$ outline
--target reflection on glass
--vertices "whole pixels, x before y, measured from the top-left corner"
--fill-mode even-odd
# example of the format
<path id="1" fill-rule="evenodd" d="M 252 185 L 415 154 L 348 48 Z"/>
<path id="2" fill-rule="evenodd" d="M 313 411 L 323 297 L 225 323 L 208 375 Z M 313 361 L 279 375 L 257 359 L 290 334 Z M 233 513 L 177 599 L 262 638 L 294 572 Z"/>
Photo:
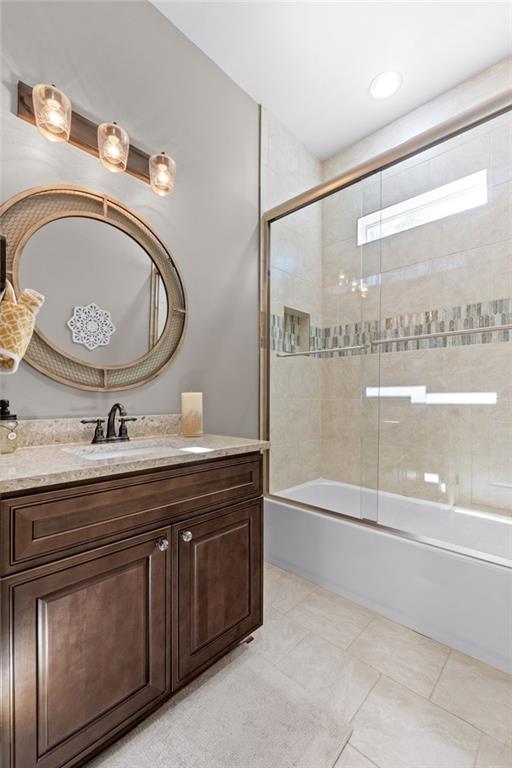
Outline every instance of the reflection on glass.
<path id="1" fill-rule="evenodd" d="M 68 354 L 89 363 L 110 365 L 125 364 L 145 355 L 158 339 L 165 325 L 169 308 L 166 293 L 154 264 L 146 251 L 134 239 L 118 228 L 97 219 L 80 216 L 73 216 L 51 221 L 33 234 L 23 249 L 19 264 L 19 286 L 32 287 L 45 295 L 47 299 L 37 319 L 37 329 L 54 345 Z M 86 307 L 92 304 L 109 313 L 116 330 L 104 345 L 89 349 L 82 344 L 75 343 L 68 322 L 76 307 Z"/>
<path id="2" fill-rule="evenodd" d="M 478 172 L 403 201 L 399 203 L 359 218 L 357 222 L 357 244 L 362 245 L 369 242 L 380 239 L 483 205 L 488 202 L 487 185 L 487 169 Z"/>
<path id="3" fill-rule="evenodd" d="M 384 387 L 366 387 L 366 397 L 371 398 L 396 398 L 405 397 L 410 399 L 410 403 L 433 405 L 496 405 L 498 398 L 498 392 L 438 392 L 428 393 L 426 386 L 415 386 L 411 387 L 403 386 L 388 386 Z"/>
<path id="4" fill-rule="evenodd" d="M 164 329 L 167 319 L 168 311 L 167 296 L 164 284 L 157 269 L 153 266 L 151 276 L 150 318 L 150 326 L 149 345 L 151 349 L 154 346 L 160 337 Z"/>

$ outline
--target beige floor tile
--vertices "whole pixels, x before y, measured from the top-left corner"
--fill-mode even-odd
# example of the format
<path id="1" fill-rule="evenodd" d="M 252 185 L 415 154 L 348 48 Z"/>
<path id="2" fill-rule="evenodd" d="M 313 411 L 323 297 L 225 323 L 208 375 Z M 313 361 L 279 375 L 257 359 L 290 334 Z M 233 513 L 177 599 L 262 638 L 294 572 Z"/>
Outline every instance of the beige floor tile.
<path id="1" fill-rule="evenodd" d="M 266 609 L 273 608 L 285 612 L 289 610 L 299 603 L 302 599 L 317 589 L 317 585 L 303 579 L 289 572 L 274 567 L 265 571 L 264 584 L 264 604 Z"/>
<path id="2" fill-rule="evenodd" d="M 318 589 L 306 597 L 290 611 L 290 617 L 302 624 L 316 634 L 341 648 L 345 650 L 354 639 L 370 622 L 374 614 L 363 607 L 341 596 L 323 589 Z"/>
<path id="3" fill-rule="evenodd" d="M 303 638 L 308 634 L 308 629 L 292 619 L 286 614 L 272 607 L 267 609 L 265 619 L 263 626 L 254 633 L 254 640 L 251 647 L 254 651 L 266 659 L 271 662 L 277 661 L 281 656 L 294 646 Z"/>
<path id="4" fill-rule="evenodd" d="M 452 651 L 432 696 L 432 701 L 476 726 L 489 735 L 503 742 L 512 740 L 512 676 L 456 651 Z"/>
<path id="5" fill-rule="evenodd" d="M 190 692 L 187 688 L 175 699 L 165 705 L 91 764 L 98 768 L 250 768 L 327 768 L 333 765 L 351 733 L 351 726 L 328 717 L 316 707 L 304 689 L 265 660 L 250 651 L 246 652 L 238 656 L 222 670 L 221 674 Z"/>
<path id="6" fill-rule="evenodd" d="M 322 638 L 309 634 L 280 659 L 276 664 L 277 668 L 306 689 L 317 704 L 336 716 L 339 721 L 348 721 L 355 713 L 377 680 L 379 673 L 365 664 L 347 654 Z"/>
<path id="7" fill-rule="evenodd" d="M 425 697 L 429 697 L 440 674 L 449 652 L 449 648 L 394 622 L 381 618 L 375 618 L 354 641 L 348 650 L 350 654 L 375 667 L 387 676 Z"/>
<path id="8" fill-rule="evenodd" d="M 375 768 L 375 764 L 371 762 L 349 744 L 345 748 L 335 764 L 334 768 Z"/>
<path id="9" fill-rule="evenodd" d="M 272 603 L 276 597 L 279 582 L 281 578 L 281 571 L 273 566 L 265 565 L 264 574 L 264 605 L 265 619 L 267 612 L 271 609 Z"/>
<path id="10" fill-rule="evenodd" d="M 475 768 L 512 768 L 512 747 L 508 747 L 484 734 L 483 733 L 478 752 Z"/>
<path id="11" fill-rule="evenodd" d="M 476 756 L 480 735 L 473 727 L 395 682 L 383 677 L 379 681 L 353 720 L 354 730 L 350 742 L 381 768 L 472 768 Z"/>

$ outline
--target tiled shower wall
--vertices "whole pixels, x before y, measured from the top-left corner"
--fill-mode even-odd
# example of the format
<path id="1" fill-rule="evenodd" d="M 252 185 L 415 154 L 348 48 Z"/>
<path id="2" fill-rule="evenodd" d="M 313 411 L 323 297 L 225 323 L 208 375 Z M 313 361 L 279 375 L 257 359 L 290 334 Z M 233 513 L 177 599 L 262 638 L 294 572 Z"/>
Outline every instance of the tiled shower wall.
<path id="1" fill-rule="evenodd" d="M 336 343 L 364 343 L 373 338 L 512 323 L 512 121 L 510 113 L 401 164 L 360 185 L 348 189 L 324 201 L 323 278 L 323 322 Z M 345 357 L 322 361 L 322 476 L 406 495 L 485 509 L 512 511 L 512 332 L 501 332 L 414 343 L 370 347 L 359 359 Z M 356 243 L 356 217 L 419 194 L 485 168 L 488 175 L 488 204 L 357 248 Z M 426 386 L 429 392 L 497 391 L 498 403 L 490 406 L 412 404 L 408 398 L 381 398 L 380 403 L 366 399 L 365 388 L 380 386 Z M 424 481 L 433 475 L 439 475 L 439 483 Z M 360 287 L 353 293 L 350 284 L 355 280 Z M 347 281 L 340 286 L 340 271 Z M 367 297 L 361 297 L 361 280 Z"/>
<path id="2" fill-rule="evenodd" d="M 512 291 L 511 118 L 503 117 L 331 197 L 301 212 L 282 220 L 272 227 L 272 310 L 277 322 L 286 305 L 312 314 L 312 324 L 325 347 L 365 342 L 369 332 L 373 337 L 426 332 L 444 328 L 510 322 Z M 499 510 L 511 509 L 512 346 L 506 334 L 452 338 L 445 349 L 439 342 L 371 348 L 362 354 L 339 357 L 271 359 L 272 491 L 320 476 L 418 497 Z M 488 168 L 489 205 L 357 248 L 356 242 L 357 217 L 482 169 Z M 498 391 L 497 406 L 415 406 L 405 399 L 370 400 L 362 396 L 367 386 L 379 386 L 425 385 L 429 391 Z M 326 179 L 392 143 L 392 125 L 322 164 Z M 510 74 L 510 60 L 454 90 L 450 98 L 464 107 L 487 90 L 498 90 Z M 436 101 L 395 124 L 397 140 L 406 138 L 421 114 L 422 128 L 435 121 Z M 439 117 L 449 116 L 449 95 L 436 100 Z M 284 133 L 280 134 L 266 160 L 274 167 Z M 425 483 L 425 473 L 440 475 L 439 484 Z M 292 194 L 309 187 L 301 178 Z M 280 189 L 272 205 L 287 198 Z M 309 156 L 308 169 L 315 167 Z"/>
<path id="3" fill-rule="evenodd" d="M 270 416 L 272 451 L 270 486 L 275 489 L 281 488 L 317 477 L 320 470 L 321 434 L 320 370 L 315 361 L 304 358 L 284 359 L 273 356 L 271 376 Z M 312 326 L 321 326 L 321 252 L 322 246 L 321 211 L 318 205 L 305 209 L 293 217 L 293 222 L 285 218 L 272 227 L 271 312 L 280 328 L 276 327 L 276 333 L 284 330 L 284 306 L 309 314 Z M 322 170 L 321 163 L 267 111 L 262 112 L 262 210 L 266 210 L 321 182 Z"/>

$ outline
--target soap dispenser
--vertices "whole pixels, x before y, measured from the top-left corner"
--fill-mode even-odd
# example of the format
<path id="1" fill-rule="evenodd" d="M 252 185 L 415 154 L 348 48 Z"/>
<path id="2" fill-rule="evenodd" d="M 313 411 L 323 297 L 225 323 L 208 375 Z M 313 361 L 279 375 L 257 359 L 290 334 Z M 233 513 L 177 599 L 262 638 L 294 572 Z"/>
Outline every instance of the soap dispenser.
<path id="1" fill-rule="evenodd" d="M 18 435 L 17 431 L 18 424 L 16 415 L 10 413 L 8 400 L 0 399 L 0 454 L 6 454 L 14 452 L 18 444 Z"/>

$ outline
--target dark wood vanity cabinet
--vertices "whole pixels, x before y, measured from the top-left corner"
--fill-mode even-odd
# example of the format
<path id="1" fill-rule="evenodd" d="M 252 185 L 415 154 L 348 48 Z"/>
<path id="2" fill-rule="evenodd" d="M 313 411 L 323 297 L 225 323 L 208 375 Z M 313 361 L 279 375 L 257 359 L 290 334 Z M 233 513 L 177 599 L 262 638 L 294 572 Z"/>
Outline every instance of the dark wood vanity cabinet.
<path id="1" fill-rule="evenodd" d="M 174 643 L 177 652 L 173 657 L 173 688 L 180 687 L 219 656 L 223 651 L 251 632 L 261 622 L 261 581 L 262 577 L 261 502 L 255 501 L 187 525 L 178 525 L 173 527 L 173 544 L 175 576 L 174 580 L 176 615 Z"/>
<path id="2" fill-rule="evenodd" d="M 169 538 L 169 528 L 137 537 L 117 546 L 66 567 L 44 566 L 37 574 L 17 577 L 7 588 L 7 597 L 12 609 L 13 679 L 14 765 L 23 768 L 38 766 L 52 768 L 63 765 L 165 696 L 169 690 L 170 613 L 169 592 L 170 554 L 158 548 Z"/>
<path id="3" fill-rule="evenodd" d="M 105 494 L 109 483 L 98 483 L 98 520 L 94 520 L 94 484 L 1 500 L 2 532 L 9 531 L 9 547 L 2 547 L 1 569 L 6 575 L 1 579 L 2 651 L 1 768 L 60 768 L 84 765 L 94 753 L 118 737 L 262 624 L 262 515 L 260 455 L 238 457 L 187 467 L 188 489 L 196 472 L 200 491 L 195 505 L 189 492 L 186 514 L 176 510 L 176 505 L 160 504 L 162 520 L 155 526 L 154 493 L 164 502 L 156 482 L 164 482 L 171 498 L 173 471 L 179 486 L 183 485 L 183 468 L 162 472 L 136 476 L 148 488 L 147 521 L 139 504 L 133 514 L 132 475 L 126 477 L 126 513 L 135 515 L 131 529 L 119 513 L 121 479 L 110 481 L 116 493 L 111 519 L 106 521 Z M 86 502 L 82 510 L 95 531 L 100 519 L 106 532 L 93 549 L 77 552 L 74 542 L 71 554 L 21 571 L 16 563 L 16 516 L 20 511 L 39 520 L 38 503 L 44 504 L 51 520 L 60 519 L 41 528 L 46 532 L 63 527 L 62 502 L 77 504 L 80 494 Z M 229 495 L 237 471 L 247 498 L 236 503 L 205 506 L 203 497 L 209 471 L 216 494 L 224 465 Z M 26 527 L 20 527 L 25 541 L 30 542 Z M 113 541 L 113 524 L 120 531 Z M 52 492 L 56 501 L 52 518 Z M 254 482 L 245 484 L 249 472 Z M 83 538 L 80 527 L 75 538 Z"/>

